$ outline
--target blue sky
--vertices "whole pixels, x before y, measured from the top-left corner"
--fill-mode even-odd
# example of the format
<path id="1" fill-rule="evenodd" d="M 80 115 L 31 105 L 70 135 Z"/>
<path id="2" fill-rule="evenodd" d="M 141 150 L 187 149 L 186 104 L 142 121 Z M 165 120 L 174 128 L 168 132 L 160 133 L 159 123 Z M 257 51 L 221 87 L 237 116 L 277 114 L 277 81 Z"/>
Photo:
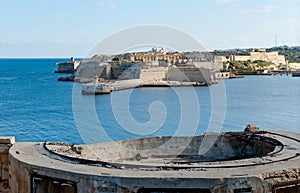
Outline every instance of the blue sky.
<path id="1" fill-rule="evenodd" d="M 278 38 L 278 45 L 287 45 L 291 46 L 300 45 L 300 0 L 185 0 L 113 0 L 27 0 L 7 0 L 0 2 L 0 57 L 83 57 L 99 42 L 113 33 L 123 29 L 146 24 L 152 24 L 168 26 L 184 31 L 199 40 L 208 50 L 233 48 L 266 47 L 274 46 L 276 33 Z"/>

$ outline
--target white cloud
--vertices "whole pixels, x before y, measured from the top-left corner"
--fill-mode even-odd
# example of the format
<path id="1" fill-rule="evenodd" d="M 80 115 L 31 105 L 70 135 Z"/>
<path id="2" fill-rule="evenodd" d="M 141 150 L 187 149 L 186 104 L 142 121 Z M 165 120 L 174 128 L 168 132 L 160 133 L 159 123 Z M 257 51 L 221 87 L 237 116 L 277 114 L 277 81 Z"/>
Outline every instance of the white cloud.
<path id="1" fill-rule="evenodd" d="M 98 6 L 108 8 L 117 8 L 117 5 L 111 0 L 100 0 L 102 1 L 98 2 Z"/>
<path id="2" fill-rule="evenodd" d="M 262 12 L 268 13 L 273 11 L 275 8 L 275 6 L 271 4 L 267 4 L 269 5 L 265 5 L 259 8 L 259 11 Z"/>
<path id="3" fill-rule="evenodd" d="M 232 3 L 236 0 L 217 0 L 216 2 L 219 4 L 227 4 Z"/>
<path id="4" fill-rule="evenodd" d="M 273 11 L 276 7 L 275 6 L 271 4 L 267 4 L 257 8 L 247 9 L 243 9 L 238 12 L 242 14 L 255 13 L 269 13 Z"/>

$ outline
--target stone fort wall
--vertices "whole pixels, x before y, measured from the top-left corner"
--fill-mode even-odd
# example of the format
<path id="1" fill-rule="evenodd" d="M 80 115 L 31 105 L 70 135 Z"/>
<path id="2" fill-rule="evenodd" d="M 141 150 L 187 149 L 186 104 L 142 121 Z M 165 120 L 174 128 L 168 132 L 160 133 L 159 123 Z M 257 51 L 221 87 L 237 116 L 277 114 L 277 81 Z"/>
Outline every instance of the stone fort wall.
<path id="1" fill-rule="evenodd" d="M 171 81 L 192 82 L 205 82 L 210 84 L 212 82 L 211 77 L 211 73 L 209 69 L 199 68 L 185 68 L 165 67 L 153 67 L 155 68 L 151 68 L 141 69 L 140 78 L 143 81 Z"/>
<path id="2" fill-rule="evenodd" d="M 212 82 L 211 73 L 209 69 L 199 68 L 169 68 L 167 75 L 166 80 L 174 81 L 191 82 L 205 82 L 210 84 Z"/>
<path id="3" fill-rule="evenodd" d="M 250 52 L 250 55 L 236 55 L 232 54 L 229 56 L 216 56 L 215 59 L 217 61 L 227 62 L 240 61 L 252 61 L 261 60 L 269 62 L 271 62 L 277 65 L 282 64 L 286 64 L 285 56 L 283 55 L 279 55 L 278 52 L 274 52 L 258 51 L 257 51 Z"/>
<path id="4" fill-rule="evenodd" d="M 15 141 L 14 137 L 0 137 L 0 192 L 3 193 L 9 193 L 9 163 L 8 158 L 10 146 L 11 147 Z"/>
<path id="5" fill-rule="evenodd" d="M 156 67 L 154 68 L 147 68 L 141 69 L 140 78 L 143 81 L 164 81 L 166 79 L 166 75 L 168 71 L 168 68 L 164 67 Z"/>
<path id="6" fill-rule="evenodd" d="M 251 61 L 259 60 L 268 61 L 266 62 L 271 62 L 277 65 L 281 64 L 285 64 L 286 63 L 285 61 L 285 57 L 283 55 L 279 55 L 278 52 L 250 52 Z"/>

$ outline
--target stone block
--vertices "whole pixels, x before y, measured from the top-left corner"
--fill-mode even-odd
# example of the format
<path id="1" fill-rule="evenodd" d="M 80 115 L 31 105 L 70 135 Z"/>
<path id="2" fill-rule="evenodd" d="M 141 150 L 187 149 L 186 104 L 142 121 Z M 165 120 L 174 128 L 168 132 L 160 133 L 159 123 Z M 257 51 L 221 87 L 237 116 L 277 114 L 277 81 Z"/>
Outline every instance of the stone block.
<path id="1" fill-rule="evenodd" d="M 11 136 L 1 136 L 0 139 L 0 144 L 14 144 L 15 140 L 15 137 Z"/>

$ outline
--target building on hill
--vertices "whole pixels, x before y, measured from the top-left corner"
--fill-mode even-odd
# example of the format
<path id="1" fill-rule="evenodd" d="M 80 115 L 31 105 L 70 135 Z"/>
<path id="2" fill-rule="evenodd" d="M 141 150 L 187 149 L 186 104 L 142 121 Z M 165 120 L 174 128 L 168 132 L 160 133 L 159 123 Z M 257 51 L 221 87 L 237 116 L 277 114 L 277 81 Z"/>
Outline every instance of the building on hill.
<path id="1" fill-rule="evenodd" d="M 266 49 L 255 49 L 248 53 L 227 53 L 219 54 L 215 55 L 216 60 L 224 62 L 246 61 L 251 61 L 251 62 L 255 61 L 260 60 L 273 63 L 276 65 L 285 65 L 286 63 L 285 56 L 283 55 L 279 55 L 279 53 L 277 51 L 267 52 Z"/>
<path id="2" fill-rule="evenodd" d="M 300 70 L 300 63 L 289 63 L 288 65 L 290 70 L 291 69 L 292 71 L 296 71 Z"/>
<path id="3" fill-rule="evenodd" d="M 183 55 L 179 53 L 169 53 L 163 54 L 165 53 L 158 53 L 149 52 L 145 53 L 133 53 L 126 56 L 126 58 L 128 58 L 130 62 L 148 62 L 159 61 L 163 61 L 173 64 L 177 62 L 187 62 L 187 60 L 183 58 Z"/>
<path id="4" fill-rule="evenodd" d="M 167 53 L 166 49 L 162 47 L 156 47 L 152 48 L 152 50 L 153 53 L 166 54 Z"/>
<path id="5" fill-rule="evenodd" d="M 258 49 L 251 52 L 250 51 L 250 55 L 251 61 L 263 60 L 264 61 L 271 62 L 277 65 L 284 64 L 285 66 L 286 62 L 285 57 L 284 55 L 279 55 L 277 51 L 270 52 L 266 52 L 266 50 L 264 49 Z"/>

